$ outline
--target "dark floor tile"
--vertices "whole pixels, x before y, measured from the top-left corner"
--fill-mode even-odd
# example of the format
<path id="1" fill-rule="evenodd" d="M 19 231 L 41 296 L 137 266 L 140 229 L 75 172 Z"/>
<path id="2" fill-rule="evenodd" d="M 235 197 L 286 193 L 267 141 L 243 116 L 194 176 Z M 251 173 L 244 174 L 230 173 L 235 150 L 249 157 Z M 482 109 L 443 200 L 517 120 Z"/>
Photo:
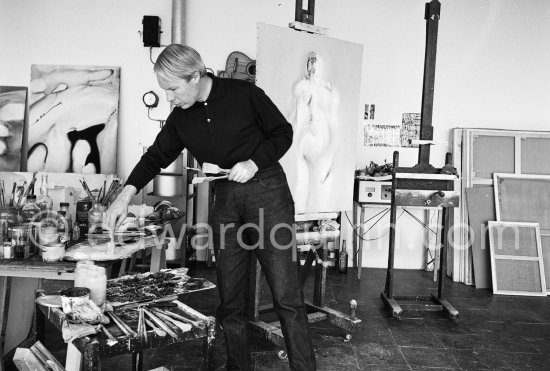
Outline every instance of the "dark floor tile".
<path id="1" fill-rule="evenodd" d="M 402 331 L 395 329 L 390 330 L 396 344 L 401 347 L 415 347 L 419 348 L 423 347 L 435 349 L 439 349 L 445 347 L 443 343 L 438 339 L 434 333 L 430 332 Z"/>
<path id="2" fill-rule="evenodd" d="M 445 333 L 436 333 L 437 337 L 446 348 L 453 349 L 458 349 L 462 350 L 471 349 L 475 349 L 483 347 L 486 340 L 484 336 L 477 334 L 467 334 Z"/>
<path id="3" fill-rule="evenodd" d="M 360 365 L 361 369 L 367 369 L 366 366 L 373 366 L 388 367 L 392 366 L 409 367 L 403 355 L 398 346 L 394 345 L 382 345 L 375 343 L 360 343 L 358 344 L 351 344 L 356 354 L 358 364 Z"/>
<path id="4" fill-rule="evenodd" d="M 390 331 L 386 326 L 376 325 L 367 325 L 361 327 L 360 331 L 358 331 L 353 335 L 351 340 L 352 344 L 365 343 L 374 343 L 382 345 L 395 345 L 394 339 Z"/>
<path id="5" fill-rule="evenodd" d="M 507 362 L 503 360 L 499 353 L 488 351 L 479 351 L 470 349 L 468 350 L 453 349 L 451 351 L 460 367 L 465 370 L 511 370 L 513 369 Z"/>
<path id="6" fill-rule="evenodd" d="M 547 342 L 550 342 L 550 324 L 540 324 L 522 323 L 518 323 L 514 326 L 519 330 L 517 330 L 522 336 L 536 338 L 545 338 Z"/>
<path id="7" fill-rule="evenodd" d="M 401 320 L 398 320 L 392 317 L 393 318 L 386 318 L 385 323 L 389 329 L 396 329 L 399 331 L 407 332 L 412 331 L 427 331 L 429 330 L 426 325 L 426 323 L 423 318 L 405 318 Z"/>
<path id="8" fill-rule="evenodd" d="M 349 342 L 345 342 L 341 339 L 337 339 L 332 337 L 323 336 L 320 342 L 315 344 L 314 345 L 317 363 L 319 369 L 330 369 L 337 366 L 346 367 L 353 367 L 357 368 L 357 358 L 353 348 Z"/>
<path id="9" fill-rule="evenodd" d="M 254 363 L 253 369 L 256 371 L 283 371 L 290 370 L 288 360 L 282 359 L 278 356 L 277 352 L 258 352 L 252 353 L 253 365 Z"/>
<path id="10" fill-rule="evenodd" d="M 427 348 L 399 347 L 409 365 L 414 369 L 425 368 L 423 367 L 438 368 L 443 368 L 458 369 L 459 367 L 455 358 L 451 351 L 447 349 L 438 349 L 436 350 Z"/>

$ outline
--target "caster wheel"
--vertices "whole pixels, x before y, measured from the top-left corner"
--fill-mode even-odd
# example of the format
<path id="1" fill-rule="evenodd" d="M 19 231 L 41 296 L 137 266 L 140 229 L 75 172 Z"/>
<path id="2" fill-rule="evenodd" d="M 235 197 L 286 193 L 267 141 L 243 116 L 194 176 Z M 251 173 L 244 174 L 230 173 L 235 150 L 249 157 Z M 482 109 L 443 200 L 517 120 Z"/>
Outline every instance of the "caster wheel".
<path id="1" fill-rule="evenodd" d="M 346 334 L 344 340 L 344 342 L 348 342 L 352 339 L 352 335 L 350 334 Z"/>
<path id="2" fill-rule="evenodd" d="M 278 357 L 283 360 L 287 359 L 287 353 L 283 350 L 282 350 L 278 352 Z"/>

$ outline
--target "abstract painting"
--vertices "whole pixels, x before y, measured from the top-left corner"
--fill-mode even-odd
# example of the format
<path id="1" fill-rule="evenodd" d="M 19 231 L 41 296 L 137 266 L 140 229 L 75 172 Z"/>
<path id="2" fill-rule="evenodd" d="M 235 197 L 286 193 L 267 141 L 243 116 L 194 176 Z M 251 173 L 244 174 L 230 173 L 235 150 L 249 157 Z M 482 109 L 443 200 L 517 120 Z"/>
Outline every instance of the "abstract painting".
<path id="1" fill-rule="evenodd" d="M 293 145 L 280 161 L 285 170 L 298 214 L 351 210 L 352 202 L 358 124 L 363 115 L 359 105 L 359 95 L 362 65 L 362 45 L 323 36 L 259 23 L 258 27 L 256 84 L 264 90 L 294 127 Z"/>
<path id="2" fill-rule="evenodd" d="M 418 144 L 412 144 L 411 141 L 420 139 L 420 135 L 421 115 L 420 113 L 402 113 L 401 138 L 401 147 L 407 147 L 418 148 Z"/>
<path id="3" fill-rule="evenodd" d="M 369 123 L 364 125 L 364 145 L 367 146 L 390 147 L 399 147 L 400 143 L 400 130 L 401 126 L 398 124 L 381 124 Z"/>
<path id="4" fill-rule="evenodd" d="M 116 161 L 120 72 L 120 67 L 47 65 L 31 65 L 31 71 L 29 124 L 27 169 L 31 172 L 35 171 L 112 174 L 116 172 Z"/>
<path id="5" fill-rule="evenodd" d="M 0 86 L 0 171 L 21 171 L 21 157 L 25 117 L 25 113 L 27 94 L 27 87 Z"/>

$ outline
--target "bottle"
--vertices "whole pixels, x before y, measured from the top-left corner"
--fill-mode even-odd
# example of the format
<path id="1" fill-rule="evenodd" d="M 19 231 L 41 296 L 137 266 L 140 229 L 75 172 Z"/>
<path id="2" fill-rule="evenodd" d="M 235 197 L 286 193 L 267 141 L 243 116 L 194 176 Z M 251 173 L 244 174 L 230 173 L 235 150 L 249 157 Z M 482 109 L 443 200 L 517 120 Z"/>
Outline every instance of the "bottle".
<path id="1" fill-rule="evenodd" d="M 72 232 L 72 241 L 78 241 L 80 238 L 80 229 L 79 225 L 75 222 L 73 225 Z"/>
<path id="2" fill-rule="evenodd" d="M 92 198 L 85 198 L 78 201 L 76 207 L 76 216 L 75 221 L 79 228 L 80 234 L 81 236 L 88 233 L 88 213 L 92 206 Z"/>
<path id="3" fill-rule="evenodd" d="M 61 201 L 59 210 L 65 212 L 65 218 L 67 222 L 68 228 L 68 232 L 69 236 L 72 236 L 73 224 L 72 220 L 72 216 L 70 212 L 69 213 L 69 208 L 70 204 L 67 202 L 62 202 Z"/>
<path id="4" fill-rule="evenodd" d="M 39 207 L 42 211 L 46 211 L 45 210 L 49 211 L 53 209 L 53 202 L 52 198 L 48 195 L 48 176 L 44 174 L 42 177 L 42 183 L 40 189 L 40 195 L 37 200 L 36 202 Z"/>
<path id="5" fill-rule="evenodd" d="M 69 227 L 66 217 L 66 212 L 62 210 L 61 209 L 58 213 L 57 226 L 57 232 L 59 236 L 59 242 L 67 245 L 70 241 L 70 235 L 68 231 Z"/>
<path id="6" fill-rule="evenodd" d="M 93 261 L 87 260 L 83 260 L 76 263 L 74 287 L 85 287 L 90 289 L 90 298 L 102 311 L 105 309 L 106 299 L 106 295 L 107 277 L 105 268 L 95 265 Z"/>
<path id="7" fill-rule="evenodd" d="M 28 223 L 29 227 L 28 233 L 29 239 L 29 254 L 32 255 L 36 254 L 38 250 L 37 246 L 38 240 L 38 235 L 37 233 L 39 225 L 40 209 L 36 203 L 36 195 L 28 195 L 26 199 L 26 203 L 22 208 L 20 212 L 22 219 L 23 223 Z"/>
<path id="8" fill-rule="evenodd" d="M 338 271 L 341 273 L 347 273 L 348 263 L 348 254 L 346 248 L 346 240 L 343 240 L 342 246 L 340 251 L 339 254 L 338 267 Z"/>

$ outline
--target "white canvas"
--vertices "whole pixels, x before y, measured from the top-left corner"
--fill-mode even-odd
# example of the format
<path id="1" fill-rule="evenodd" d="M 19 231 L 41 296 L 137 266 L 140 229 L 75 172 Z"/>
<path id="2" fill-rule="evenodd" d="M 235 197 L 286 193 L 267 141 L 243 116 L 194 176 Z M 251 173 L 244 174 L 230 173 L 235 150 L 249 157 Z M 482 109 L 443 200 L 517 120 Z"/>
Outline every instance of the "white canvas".
<path id="1" fill-rule="evenodd" d="M 0 171 L 21 171 L 21 157 L 26 105 L 27 93 L 27 87 L 0 86 Z"/>
<path id="2" fill-rule="evenodd" d="M 86 66 L 32 65 L 31 70 L 29 126 L 27 171 L 35 171 L 112 174 L 116 172 L 116 160 L 120 71 L 120 67 Z"/>
<path id="3" fill-rule="evenodd" d="M 357 134 L 362 112 L 359 108 L 359 94 L 361 79 L 362 45 L 304 32 L 258 23 L 256 84 L 268 94 L 294 128 L 293 145 L 281 161 L 287 175 L 298 214 L 350 210 L 352 206 Z"/>

